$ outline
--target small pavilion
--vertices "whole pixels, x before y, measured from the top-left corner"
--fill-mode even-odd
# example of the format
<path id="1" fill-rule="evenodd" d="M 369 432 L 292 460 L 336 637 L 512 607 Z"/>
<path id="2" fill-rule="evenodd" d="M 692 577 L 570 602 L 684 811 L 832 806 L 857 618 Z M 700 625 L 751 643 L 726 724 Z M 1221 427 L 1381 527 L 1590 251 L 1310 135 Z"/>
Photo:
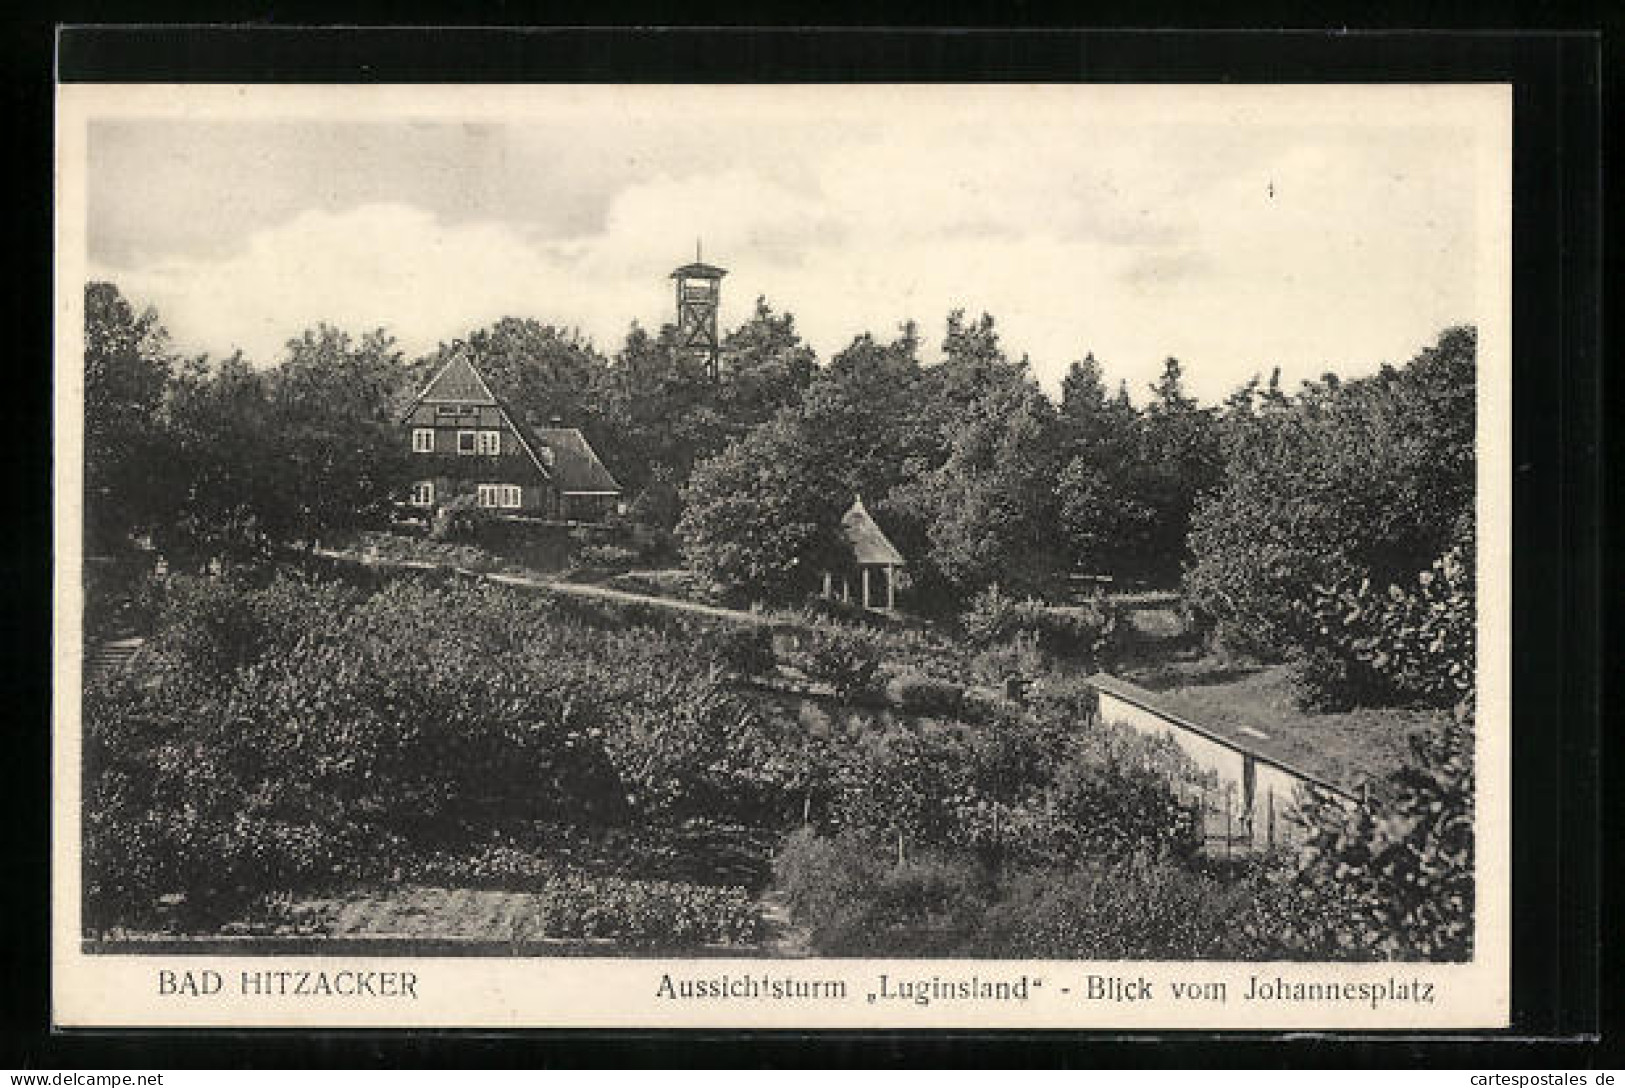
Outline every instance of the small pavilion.
<path id="1" fill-rule="evenodd" d="M 855 582 L 862 608 L 889 613 L 895 611 L 898 570 L 906 565 L 905 560 L 867 510 L 860 494 L 841 519 L 841 534 L 850 550 L 850 561 L 844 569 L 825 572 L 823 576 L 823 595 L 827 598 L 852 602 Z"/>

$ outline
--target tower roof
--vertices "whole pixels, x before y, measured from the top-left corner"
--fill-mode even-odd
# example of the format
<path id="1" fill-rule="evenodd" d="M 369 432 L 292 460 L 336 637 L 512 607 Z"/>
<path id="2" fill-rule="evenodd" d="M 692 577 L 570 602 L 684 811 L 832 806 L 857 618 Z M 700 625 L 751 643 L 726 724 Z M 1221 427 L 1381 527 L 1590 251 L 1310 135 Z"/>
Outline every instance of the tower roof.
<path id="1" fill-rule="evenodd" d="M 706 263 L 697 261 L 679 267 L 671 273 L 671 278 L 688 278 L 719 279 L 726 275 L 726 270 Z"/>

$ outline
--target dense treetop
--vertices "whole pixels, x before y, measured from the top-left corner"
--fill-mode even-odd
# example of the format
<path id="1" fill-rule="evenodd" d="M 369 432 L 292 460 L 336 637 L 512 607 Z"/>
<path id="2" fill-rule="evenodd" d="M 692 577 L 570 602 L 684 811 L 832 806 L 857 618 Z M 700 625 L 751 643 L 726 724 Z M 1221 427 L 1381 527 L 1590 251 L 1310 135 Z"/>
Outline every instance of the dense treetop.
<path id="1" fill-rule="evenodd" d="M 314 540 L 377 517 L 409 482 L 397 424 L 402 407 L 452 351 L 466 351 L 513 408 L 539 424 L 555 417 L 582 429 L 627 491 L 630 518 L 667 532 L 690 565 L 749 596 L 790 601 L 815 588 L 819 572 L 838 560 L 837 516 L 860 493 L 908 558 L 916 607 L 952 609 L 992 584 L 1053 599 L 1078 572 L 1184 588 L 1198 616 L 1249 652 L 1289 656 L 1303 641 L 1298 605 L 1333 582 L 1366 579 L 1380 587 L 1405 581 L 1472 536 L 1475 335 L 1469 327 L 1450 329 L 1409 363 L 1351 382 L 1328 376 L 1290 393 L 1255 376 L 1218 406 L 1202 406 L 1185 391 L 1185 363 L 1169 357 L 1141 408 L 1089 353 L 1071 364 L 1056 403 L 1039 388 L 1027 359 L 1009 357 L 992 315 L 947 314 L 937 364 L 921 362 L 922 330 L 908 322 L 888 337 L 865 332 L 825 363 L 799 337 L 794 318 L 759 298 L 751 317 L 725 335 L 717 383 L 673 348 L 673 329 L 631 326 L 619 350 L 607 355 L 573 330 L 511 317 L 408 361 L 383 329 L 355 336 L 324 325 L 303 332 L 266 368 L 242 359 L 179 359 L 152 311 L 139 312 L 108 283 L 87 286 L 86 477 L 95 547 L 109 550 L 134 533 L 205 551 Z"/>

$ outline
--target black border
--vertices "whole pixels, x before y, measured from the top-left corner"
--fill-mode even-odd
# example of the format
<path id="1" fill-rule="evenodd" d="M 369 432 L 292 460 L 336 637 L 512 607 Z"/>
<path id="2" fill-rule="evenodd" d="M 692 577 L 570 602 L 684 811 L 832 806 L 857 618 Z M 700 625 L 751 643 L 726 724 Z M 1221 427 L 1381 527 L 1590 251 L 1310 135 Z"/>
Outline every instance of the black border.
<path id="1" fill-rule="evenodd" d="M 38 183 L 16 208 L 24 284 L 7 295 L 13 326 L 36 334 L 35 351 L 12 358 L 12 389 L 27 401 L 13 444 L 34 452 L 21 504 L 15 495 L 2 573 L 12 766 L 29 772 L 5 791 L 9 859 L 4 1040 L 0 1064 L 51 1067 L 597 1065 L 833 1065 L 988 1066 L 1125 1065 L 1173 1069 L 1219 1061 L 1262 1068 L 1387 1063 L 1453 1066 L 1595 1064 L 1605 1053 L 1582 1039 L 1601 1024 L 1598 986 L 1601 848 L 1600 763 L 1603 377 L 1601 362 L 1601 38 L 1589 33 L 1194 32 L 709 30 L 705 31 L 208 28 L 71 28 L 55 37 L 57 71 L 64 80 L 154 82 L 368 82 L 765 81 L 1512 82 L 1515 91 L 1514 216 L 1514 1030 L 1497 1038 L 1454 1035 L 1355 1037 L 1052 1034 L 625 1032 L 49 1032 L 48 952 L 50 492 L 50 284 L 51 57 L 40 55 L 38 25 L 8 39 L 10 103 L 26 123 L 10 143 L 13 178 Z"/>

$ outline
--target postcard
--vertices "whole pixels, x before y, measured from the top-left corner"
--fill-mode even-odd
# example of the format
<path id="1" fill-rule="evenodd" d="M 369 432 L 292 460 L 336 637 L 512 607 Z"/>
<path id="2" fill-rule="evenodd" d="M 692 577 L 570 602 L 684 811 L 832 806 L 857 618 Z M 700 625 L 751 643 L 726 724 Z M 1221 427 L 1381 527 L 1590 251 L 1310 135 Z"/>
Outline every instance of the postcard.
<path id="1" fill-rule="evenodd" d="M 1511 90 L 1505 85 L 60 85 L 58 89 L 53 1017 L 62 1026 L 1419 1030 L 1501 1028 L 1509 1022 Z"/>

